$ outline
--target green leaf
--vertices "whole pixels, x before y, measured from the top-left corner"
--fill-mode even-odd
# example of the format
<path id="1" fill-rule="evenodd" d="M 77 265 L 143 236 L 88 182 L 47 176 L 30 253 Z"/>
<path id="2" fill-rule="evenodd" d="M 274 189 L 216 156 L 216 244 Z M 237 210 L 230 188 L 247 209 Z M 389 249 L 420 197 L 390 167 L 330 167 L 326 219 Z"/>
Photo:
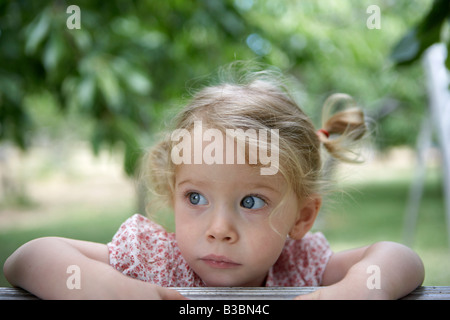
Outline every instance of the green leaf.
<path id="1" fill-rule="evenodd" d="M 2 94 L 15 105 L 21 105 L 23 95 L 24 95 L 22 83 L 21 79 L 13 74 L 6 74 L 4 75 L 0 75 L 0 93 Z M 2 104 L 2 99 L 0 94 L 0 107 Z"/>
<path id="2" fill-rule="evenodd" d="M 44 10 L 41 14 L 36 17 L 26 28 L 26 37 L 25 50 L 26 54 L 31 55 L 35 53 L 38 47 L 43 41 L 49 31 L 51 22 L 51 17 L 48 10 Z"/>
<path id="3" fill-rule="evenodd" d="M 116 75 L 121 78 L 126 86 L 134 92 L 141 95 L 145 95 L 149 93 L 152 88 L 152 84 L 149 78 L 149 76 L 144 73 L 135 66 L 134 66 L 126 60 L 122 58 L 117 58 L 113 60 L 111 65 Z"/>
<path id="4" fill-rule="evenodd" d="M 93 105 L 95 97 L 95 81 L 92 76 L 87 76 L 89 77 L 82 78 L 82 80 L 78 86 L 78 100 L 82 109 L 85 110 L 91 109 Z"/>
<path id="5" fill-rule="evenodd" d="M 447 56 L 445 62 L 446 67 L 449 71 L 450 69 L 450 40 L 447 44 Z"/>
<path id="6" fill-rule="evenodd" d="M 428 14 L 424 18 L 419 25 L 420 31 L 425 33 L 429 30 L 436 28 L 440 30 L 443 23 L 446 17 L 449 17 L 450 13 L 450 1 L 446 0 L 435 0 Z"/>
<path id="7" fill-rule="evenodd" d="M 136 171 L 138 165 L 139 159 L 140 159 L 142 154 L 140 151 L 140 149 L 128 144 L 127 143 L 125 148 L 124 163 L 124 169 L 127 174 L 127 175 L 132 176 Z"/>
<path id="8" fill-rule="evenodd" d="M 94 131 L 91 138 L 91 143 L 93 150 L 94 155 L 99 155 L 101 145 L 104 141 L 104 130 L 101 124 L 98 125 L 94 127 Z"/>
<path id="9" fill-rule="evenodd" d="M 129 175 L 133 175 L 136 171 L 138 162 L 142 154 L 140 146 L 138 140 L 138 134 L 136 126 L 132 121 L 127 120 L 123 118 L 117 118 L 115 122 L 115 126 L 117 130 L 121 140 L 125 143 L 124 168 L 125 172 Z"/>
<path id="10" fill-rule="evenodd" d="M 126 77 L 128 87 L 138 94 L 145 95 L 149 93 L 151 89 L 151 83 L 147 77 L 143 74 L 137 71 L 134 70 L 127 74 Z"/>
<path id="11" fill-rule="evenodd" d="M 447 0 L 435 0 L 429 12 L 424 17 L 417 26 L 414 27 L 395 45 L 390 57 L 399 65 L 405 64 L 409 64 L 417 60 L 428 47 L 440 41 L 441 31 L 446 17 L 450 17 L 450 2 Z"/>
<path id="12" fill-rule="evenodd" d="M 410 63 L 414 61 L 418 58 L 420 50 L 421 45 L 419 40 L 417 36 L 417 32 L 416 28 L 413 28 L 396 44 L 391 54 L 391 58 L 398 64 Z"/>
<path id="13" fill-rule="evenodd" d="M 106 60 L 102 59 L 98 59 L 99 64 L 96 68 L 96 75 L 98 86 L 105 99 L 106 102 L 109 109 L 114 112 L 118 112 L 120 108 L 122 101 L 122 91 L 115 73 L 114 73 L 109 65 Z"/>
<path id="14" fill-rule="evenodd" d="M 61 61 L 64 53 L 64 44 L 61 37 L 59 36 L 57 32 L 52 33 L 48 42 L 45 47 L 43 57 L 43 62 L 44 66 L 49 73 L 53 73 L 57 71 L 57 68 Z"/>

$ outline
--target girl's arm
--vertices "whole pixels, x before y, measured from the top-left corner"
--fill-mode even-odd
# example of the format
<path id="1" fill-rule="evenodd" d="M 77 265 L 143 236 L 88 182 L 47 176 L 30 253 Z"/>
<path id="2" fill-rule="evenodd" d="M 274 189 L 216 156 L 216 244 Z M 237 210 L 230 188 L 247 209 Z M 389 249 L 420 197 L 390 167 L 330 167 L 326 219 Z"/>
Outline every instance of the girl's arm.
<path id="1" fill-rule="evenodd" d="M 297 297 L 297 299 L 398 299 L 406 295 L 423 283 L 424 275 L 424 268 L 421 259 L 410 249 L 400 244 L 389 242 L 379 242 L 370 246 L 333 254 L 329 261 L 323 276 L 323 286 L 329 286 L 318 290 L 314 293 Z"/>
<path id="2" fill-rule="evenodd" d="M 125 276 L 109 265 L 109 254 L 107 246 L 103 244 L 75 240 L 63 238 L 50 237 L 36 239 L 25 244 L 15 251 L 6 261 L 4 265 L 4 275 L 12 285 L 20 287 L 43 299 L 158 299 L 182 299 L 183 297 L 176 291 L 167 289 Z M 80 289 L 67 284 L 70 276 L 79 276 L 80 284 Z M 68 266 L 78 266 L 79 274 L 75 275 Z"/>

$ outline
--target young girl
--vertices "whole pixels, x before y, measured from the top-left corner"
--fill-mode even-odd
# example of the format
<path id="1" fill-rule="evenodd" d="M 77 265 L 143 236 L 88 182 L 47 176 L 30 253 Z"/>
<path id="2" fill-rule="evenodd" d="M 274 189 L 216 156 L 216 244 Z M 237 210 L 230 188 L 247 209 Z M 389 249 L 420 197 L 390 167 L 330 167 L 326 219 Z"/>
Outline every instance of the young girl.
<path id="1" fill-rule="evenodd" d="M 348 143 L 362 138 L 366 129 L 362 112 L 352 105 L 336 113 L 329 113 L 337 100 L 350 100 L 345 96 L 335 96 L 324 106 L 326 117 L 321 129 L 317 131 L 277 78 L 270 72 L 255 72 L 239 79 L 239 83 L 227 82 L 205 88 L 197 93 L 176 119 L 175 129 L 150 151 L 143 166 L 143 177 L 149 182 L 154 194 L 174 210 L 176 233 L 170 233 L 144 216 L 134 215 L 125 222 L 108 245 L 61 238 L 40 238 L 25 244 L 10 256 L 4 266 L 4 273 L 12 285 L 21 287 L 44 299 L 78 298 L 183 299 L 177 291 L 166 287 L 212 286 L 324 286 L 314 293 L 297 297 L 301 299 L 395 299 L 406 295 L 422 283 L 424 275 L 423 263 L 414 252 L 400 244 L 385 242 L 334 254 L 323 235 L 309 232 L 321 206 L 321 194 L 323 187 L 321 145 L 335 158 L 352 161 Z M 67 285 L 67 267 L 77 265 L 80 271 L 80 288 L 70 290 Z M 374 285 L 368 281 L 374 267 L 379 270 L 380 282 Z"/>

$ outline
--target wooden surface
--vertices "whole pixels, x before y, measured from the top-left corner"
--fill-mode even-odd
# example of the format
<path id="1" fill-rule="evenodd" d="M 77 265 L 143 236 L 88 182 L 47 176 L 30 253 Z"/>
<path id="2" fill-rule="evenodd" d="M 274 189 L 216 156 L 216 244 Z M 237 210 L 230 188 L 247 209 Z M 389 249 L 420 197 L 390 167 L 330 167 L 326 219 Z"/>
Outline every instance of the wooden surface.
<path id="1" fill-rule="evenodd" d="M 309 293 L 318 289 L 318 287 L 271 287 L 269 288 L 174 288 L 189 299 L 198 300 L 289 300 L 299 295 Z M 404 298 L 406 300 L 450 300 L 450 286 L 428 286 L 424 287 L 420 287 Z M 0 289 L 0 300 L 36 300 L 38 298 L 22 289 L 5 287 Z"/>

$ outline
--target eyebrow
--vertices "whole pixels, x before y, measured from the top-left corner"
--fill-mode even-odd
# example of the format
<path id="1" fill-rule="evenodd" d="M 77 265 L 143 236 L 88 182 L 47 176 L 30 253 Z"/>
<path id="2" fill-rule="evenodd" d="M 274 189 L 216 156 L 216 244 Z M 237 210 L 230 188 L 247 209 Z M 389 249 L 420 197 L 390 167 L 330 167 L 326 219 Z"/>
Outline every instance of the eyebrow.
<path id="1" fill-rule="evenodd" d="M 272 191 L 276 193 L 281 194 L 281 191 L 276 188 L 266 184 L 254 183 L 256 184 L 253 184 L 243 185 L 251 189 L 266 189 Z"/>
<path id="2" fill-rule="evenodd" d="M 281 194 L 281 191 L 271 186 L 266 184 L 256 183 L 250 183 L 248 184 L 244 184 L 244 188 L 245 187 L 249 189 L 266 189 L 273 192 L 280 194 Z M 190 178 L 189 178 L 187 179 L 186 179 L 176 183 L 175 186 L 178 187 L 184 184 L 190 183 L 191 184 L 198 186 L 204 186 L 202 187 L 208 186 L 210 181 L 194 180 Z"/>
<path id="3" fill-rule="evenodd" d="M 209 183 L 204 181 L 198 180 L 194 180 L 189 178 L 184 180 L 183 180 L 180 182 L 175 183 L 175 186 L 179 186 L 188 183 L 192 183 L 190 184 L 204 186 L 208 184 Z"/>

